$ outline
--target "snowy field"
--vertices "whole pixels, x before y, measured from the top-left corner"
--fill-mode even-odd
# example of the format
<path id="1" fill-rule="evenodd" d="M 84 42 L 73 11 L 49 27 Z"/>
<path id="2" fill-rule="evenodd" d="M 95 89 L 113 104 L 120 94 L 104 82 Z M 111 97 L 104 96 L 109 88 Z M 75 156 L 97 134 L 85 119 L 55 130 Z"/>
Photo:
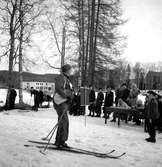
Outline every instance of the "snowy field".
<path id="1" fill-rule="evenodd" d="M 86 117 L 86 127 L 85 124 L 85 116 L 69 116 L 70 122 L 70 133 L 68 143 L 69 145 L 89 150 L 104 152 L 114 149 L 116 150 L 116 154 L 123 152 L 126 152 L 126 155 L 121 158 L 117 160 L 113 159 L 103 159 L 91 156 L 71 153 L 66 152 L 46 150 L 46 155 L 41 154 L 38 148 L 30 147 L 24 147 L 24 144 L 30 144 L 26 141 L 31 140 L 39 140 L 47 135 L 57 121 L 57 116 L 53 108 L 47 109 L 41 109 L 37 112 L 31 111 L 24 111 L 16 110 L 1 112 L 0 115 L 0 167 L 91 167 L 89 166 L 98 167 L 162 167 L 162 134 L 157 134 L 157 143 L 148 143 L 144 140 L 148 136 L 144 131 L 142 126 L 138 126 L 131 124 L 127 124 L 127 125 L 123 122 L 121 122 L 121 127 L 118 128 L 117 123 L 112 123 L 108 121 L 108 124 L 104 125 L 104 119 L 102 118 Z M 30 104 L 30 93 L 26 99 Z M 54 142 L 54 138 L 53 136 L 52 142 Z M 0 99 L 1 102 L 2 95 Z"/>

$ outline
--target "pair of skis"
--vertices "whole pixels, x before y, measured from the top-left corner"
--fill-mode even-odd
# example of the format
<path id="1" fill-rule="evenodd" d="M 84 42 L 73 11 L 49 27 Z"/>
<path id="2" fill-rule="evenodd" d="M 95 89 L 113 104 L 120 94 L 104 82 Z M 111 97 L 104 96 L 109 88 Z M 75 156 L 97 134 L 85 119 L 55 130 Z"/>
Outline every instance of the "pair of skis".
<path id="1" fill-rule="evenodd" d="M 126 154 L 125 152 L 118 155 L 116 155 L 112 154 L 116 151 L 114 150 L 112 150 L 106 153 L 96 152 L 88 150 L 72 147 L 58 147 L 56 146 L 52 143 L 48 143 L 48 145 L 47 149 L 52 150 L 65 151 L 73 153 L 83 154 L 85 155 L 89 155 L 101 158 L 110 158 L 117 159 L 121 157 Z M 26 147 L 35 147 L 41 149 L 45 148 L 45 147 L 47 144 L 47 142 L 42 141 L 38 141 L 30 140 L 28 141 L 30 144 L 23 145 Z"/>

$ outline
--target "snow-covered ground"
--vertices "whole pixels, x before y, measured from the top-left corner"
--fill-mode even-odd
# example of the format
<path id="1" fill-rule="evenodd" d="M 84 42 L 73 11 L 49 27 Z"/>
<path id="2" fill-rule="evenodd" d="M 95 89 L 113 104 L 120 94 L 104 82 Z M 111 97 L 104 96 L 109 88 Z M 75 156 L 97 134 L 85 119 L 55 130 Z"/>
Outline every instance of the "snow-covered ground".
<path id="1" fill-rule="evenodd" d="M 104 124 L 104 119 L 102 118 L 87 117 L 81 116 L 69 116 L 70 124 L 70 131 L 68 143 L 69 145 L 89 150 L 104 152 L 114 149 L 116 150 L 116 154 L 123 152 L 126 152 L 126 155 L 121 158 L 117 160 L 113 159 L 103 159 L 91 156 L 71 153 L 58 151 L 53 151 L 47 150 L 45 155 L 41 154 L 38 148 L 30 147 L 24 147 L 24 144 L 30 144 L 26 141 L 31 140 L 39 140 L 43 137 L 45 137 L 55 124 L 57 121 L 57 116 L 55 111 L 52 107 L 48 109 L 41 109 L 37 112 L 31 111 L 26 111 L 16 110 L 1 112 L 0 115 L 0 167 L 91 167 L 89 166 L 98 167 L 145 167 L 162 167 L 162 134 L 157 134 L 157 143 L 148 143 L 144 140 L 148 136 L 144 131 L 142 126 L 138 126 L 131 124 L 125 124 L 123 121 L 120 128 L 115 124 L 108 121 L 108 124 Z M 54 138 L 53 136 L 52 142 L 54 142 Z"/>

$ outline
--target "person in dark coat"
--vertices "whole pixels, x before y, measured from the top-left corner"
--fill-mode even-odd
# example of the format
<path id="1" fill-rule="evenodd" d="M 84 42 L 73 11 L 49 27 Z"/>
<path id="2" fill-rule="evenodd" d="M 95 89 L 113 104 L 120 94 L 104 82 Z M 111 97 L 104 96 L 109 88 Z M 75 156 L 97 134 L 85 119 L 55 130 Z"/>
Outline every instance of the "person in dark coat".
<path id="1" fill-rule="evenodd" d="M 99 90 L 96 101 L 96 106 L 95 110 L 97 115 L 95 116 L 97 117 L 101 117 L 101 107 L 104 99 L 104 95 L 102 91 L 102 88 L 99 88 Z"/>
<path id="2" fill-rule="evenodd" d="M 31 97 L 33 94 L 34 98 L 34 106 L 31 108 L 35 111 L 38 111 L 39 103 L 39 97 L 37 89 L 36 91 L 32 86 L 31 89 Z"/>
<path id="3" fill-rule="evenodd" d="M 103 110 L 104 116 L 102 117 L 105 117 L 105 111 L 106 107 L 110 107 L 113 106 L 114 96 L 113 92 L 111 91 L 111 87 L 109 86 L 108 85 L 107 90 L 105 95 L 104 106 Z M 109 114 L 111 113 L 106 113 L 108 114 L 108 118 L 109 118 Z"/>
<path id="4" fill-rule="evenodd" d="M 15 91 L 14 87 L 13 85 L 9 93 L 9 108 L 10 110 L 15 108 L 15 101 L 17 94 L 16 89 Z"/>
<path id="5" fill-rule="evenodd" d="M 147 121 L 146 116 L 147 108 L 149 101 L 149 95 L 147 94 L 145 94 L 146 98 L 145 96 L 144 109 L 144 113 L 145 117 L 144 124 L 144 132 L 148 132 Z"/>
<path id="6" fill-rule="evenodd" d="M 39 99 L 39 107 L 42 107 L 42 104 L 44 100 L 44 94 L 41 88 L 38 93 Z"/>
<path id="7" fill-rule="evenodd" d="M 69 110 L 69 114 L 72 115 L 77 116 L 78 115 L 77 102 L 77 94 L 74 93 L 73 96 L 72 103 Z"/>
<path id="8" fill-rule="evenodd" d="M 118 86 L 115 90 L 115 105 L 117 108 L 118 104 L 118 100 L 119 100 L 121 96 L 120 95 L 120 86 Z"/>
<path id="9" fill-rule="evenodd" d="M 130 92 L 131 91 L 127 88 L 126 83 L 123 83 L 121 86 L 120 91 L 119 89 L 120 93 L 119 97 L 120 95 L 119 99 L 120 97 L 124 102 L 128 103 L 128 100 L 127 102 Z"/>
<path id="10" fill-rule="evenodd" d="M 95 100 L 96 100 L 94 88 L 91 86 L 90 87 L 89 99 L 89 103 L 90 103 L 88 107 L 89 111 L 89 116 L 94 116 L 95 112 Z"/>
<path id="11" fill-rule="evenodd" d="M 148 97 L 148 101 L 146 105 L 145 106 L 146 122 L 145 122 L 147 126 L 147 130 L 149 134 L 149 138 L 146 138 L 146 141 L 149 142 L 155 143 L 156 141 L 156 132 L 155 127 L 156 121 L 159 117 L 158 107 L 158 103 L 156 97 L 156 93 L 152 91 L 148 91 L 147 93 L 149 94 Z"/>
<path id="12" fill-rule="evenodd" d="M 82 110 L 81 103 L 81 93 L 79 88 L 77 95 L 76 103 L 77 107 L 78 115 L 84 115 L 85 114 L 85 110 Z"/>
<path id="13" fill-rule="evenodd" d="M 73 98 L 73 91 L 72 84 L 70 81 L 71 70 L 71 66 L 68 64 L 66 64 L 61 67 L 61 75 L 58 76 L 55 80 L 55 91 L 53 99 L 54 107 L 56 110 L 58 117 L 58 126 L 55 141 L 55 145 L 58 147 L 68 147 L 68 146 L 66 142 L 68 140 L 69 132 L 69 124 L 68 113 L 67 113 L 71 104 L 71 102 Z"/>
<path id="14" fill-rule="evenodd" d="M 157 128 L 160 134 L 161 132 L 162 134 L 162 96 L 159 96 L 158 99 L 158 105 L 159 117 L 157 121 Z"/>
<path id="15" fill-rule="evenodd" d="M 158 106 L 159 117 L 156 121 L 156 127 L 160 134 L 162 131 L 162 95 L 156 92 L 154 92 L 155 94 L 156 100 L 157 98 Z"/>

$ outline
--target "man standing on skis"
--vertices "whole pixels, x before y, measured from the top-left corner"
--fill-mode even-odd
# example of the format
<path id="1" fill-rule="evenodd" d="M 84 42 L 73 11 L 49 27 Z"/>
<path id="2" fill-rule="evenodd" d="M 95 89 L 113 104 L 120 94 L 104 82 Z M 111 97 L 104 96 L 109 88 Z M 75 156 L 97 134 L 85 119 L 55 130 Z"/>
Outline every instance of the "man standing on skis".
<path id="1" fill-rule="evenodd" d="M 71 66 L 68 64 L 66 64 L 61 67 L 61 75 L 58 76 L 55 81 L 55 91 L 53 100 L 54 104 L 54 108 L 55 108 L 58 115 L 58 125 L 55 142 L 55 145 L 59 147 L 67 147 L 66 141 L 68 140 L 69 130 L 69 125 L 68 112 L 71 101 L 73 96 L 72 85 L 69 79 L 69 78 L 71 75 Z"/>

